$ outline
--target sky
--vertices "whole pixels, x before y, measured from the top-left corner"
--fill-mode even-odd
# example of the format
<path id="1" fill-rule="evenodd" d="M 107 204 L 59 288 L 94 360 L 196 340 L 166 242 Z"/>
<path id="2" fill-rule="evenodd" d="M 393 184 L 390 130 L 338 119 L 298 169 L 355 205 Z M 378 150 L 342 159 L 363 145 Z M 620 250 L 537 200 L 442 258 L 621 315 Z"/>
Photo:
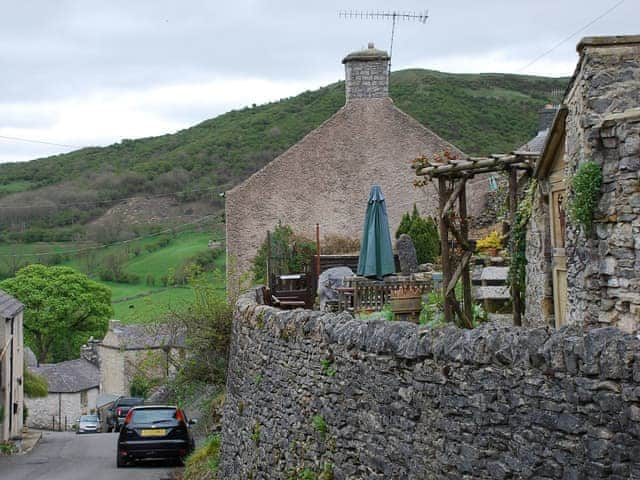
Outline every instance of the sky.
<path id="1" fill-rule="evenodd" d="M 373 41 L 377 48 L 389 50 L 391 21 L 339 18 L 339 10 L 428 12 L 427 23 L 398 21 L 393 49 L 392 69 L 423 68 L 462 73 L 499 72 L 552 76 L 571 76 L 577 60 L 576 43 L 585 35 L 639 34 L 640 0 L 514 0 L 350 1 L 236 0 L 230 3 L 211 0 L 22 0 L 0 0 L 0 163 L 22 161 L 66 152 L 85 146 L 108 145 L 122 140 L 171 133 L 234 109 L 288 97 L 338 81 L 345 77 L 341 58 Z"/>

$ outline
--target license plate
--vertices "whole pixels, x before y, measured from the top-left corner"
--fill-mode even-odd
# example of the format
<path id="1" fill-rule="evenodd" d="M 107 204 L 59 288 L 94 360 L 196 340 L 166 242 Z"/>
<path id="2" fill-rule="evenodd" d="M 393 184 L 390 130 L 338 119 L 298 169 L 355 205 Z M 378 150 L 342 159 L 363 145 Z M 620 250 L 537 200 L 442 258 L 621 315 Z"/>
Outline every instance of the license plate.
<path id="1" fill-rule="evenodd" d="M 141 436 L 143 437 L 164 436 L 166 435 L 166 429 L 144 429 L 142 430 L 141 431 Z"/>

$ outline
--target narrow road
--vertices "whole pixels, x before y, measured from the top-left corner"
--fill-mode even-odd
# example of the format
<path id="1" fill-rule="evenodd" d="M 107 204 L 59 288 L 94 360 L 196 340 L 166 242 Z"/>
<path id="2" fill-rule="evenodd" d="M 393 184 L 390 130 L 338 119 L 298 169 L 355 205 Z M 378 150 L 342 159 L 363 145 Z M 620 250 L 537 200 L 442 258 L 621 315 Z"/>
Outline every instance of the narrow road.
<path id="1" fill-rule="evenodd" d="M 0 457 L 0 479 L 5 480 L 114 480 L 118 479 L 137 480 L 172 480 L 172 472 L 183 470 L 171 463 L 159 462 L 144 463 L 121 469 L 116 469 L 116 447 L 117 433 L 88 434 L 78 435 L 66 432 L 45 432 L 43 439 L 29 454 L 6 457 Z"/>

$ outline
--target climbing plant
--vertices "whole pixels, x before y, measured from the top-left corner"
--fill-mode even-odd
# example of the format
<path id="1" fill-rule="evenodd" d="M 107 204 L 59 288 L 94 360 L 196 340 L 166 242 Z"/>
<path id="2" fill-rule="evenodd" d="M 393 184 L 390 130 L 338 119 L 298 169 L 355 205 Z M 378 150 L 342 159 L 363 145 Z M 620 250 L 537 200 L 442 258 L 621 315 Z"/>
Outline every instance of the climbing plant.
<path id="1" fill-rule="evenodd" d="M 599 165 L 592 161 L 588 161 L 581 164 L 571 180 L 571 195 L 569 205 L 569 212 L 572 219 L 580 223 L 587 233 L 591 229 L 594 211 L 597 205 L 603 178 L 602 171 Z"/>
<path id="2" fill-rule="evenodd" d="M 524 297 L 526 277 L 526 267 L 527 263 L 526 254 L 526 235 L 527 225 L 530 219 L 532 212 L 534 199 L 537 188 L 537 180 L 533 179 L 526 190 L 523 198 L 519 204 L 516 214 L 515 223 L 511 228 L 510 239 L 510 247 L 512 254 L 508 280 L 511 287 L 515 287 L 520 292 L 522 303 L 524 305 Z"/>

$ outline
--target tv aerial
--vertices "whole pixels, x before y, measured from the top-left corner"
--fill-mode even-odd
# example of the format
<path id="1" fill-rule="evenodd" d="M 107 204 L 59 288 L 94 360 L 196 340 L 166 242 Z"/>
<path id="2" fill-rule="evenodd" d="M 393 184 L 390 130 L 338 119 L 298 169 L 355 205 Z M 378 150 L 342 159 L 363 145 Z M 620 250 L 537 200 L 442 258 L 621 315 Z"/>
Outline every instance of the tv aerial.
<path id="1" fill-rule="evenodd" d="M 395 36 L 396 23 L 401 20 L 408 21 L 413 21 L 425 24 L 429 16 L 427 9 L 423 12 L 403 12 L 392 10 L 394 11 L 372 11 L 344 10 L 338 12 L 339 18 L 369 20 L 391 20 L 391 32 L 389 53 L 389 57 L 392 58 L 394 38 Z M 389 62 L 389 73 L 391 70 L 391 59 Z"/>

